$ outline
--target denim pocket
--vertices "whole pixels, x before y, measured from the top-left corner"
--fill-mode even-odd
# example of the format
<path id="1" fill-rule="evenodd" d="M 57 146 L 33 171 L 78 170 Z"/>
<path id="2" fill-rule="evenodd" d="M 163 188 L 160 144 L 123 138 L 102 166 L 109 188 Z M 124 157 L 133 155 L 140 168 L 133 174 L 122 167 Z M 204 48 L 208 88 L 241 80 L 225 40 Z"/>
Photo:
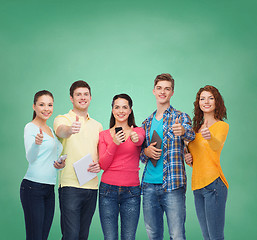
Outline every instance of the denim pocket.
<path id="1" fill-rule="evenodd" d="M 135 187 L 130 187 L 129 189 L 129 193 L 133 196 L 140 196 L 141 195 L 141 191 L 139 186 Z"/>
<path id="2" fill-rule="evenodd" d="M 217 179 L 212 182 L 212 183 L 205 187 L 204 188 L 205 190 L 212 191 L 217 191 L 215 190 L 220 189 L 226 187 L 226 186 L 223 182 L 219 176 Z"/>
<path id="3" fill-rule="evenodd" d="M 110 193 L 110 187 L 112 187 L 107 184 L 101 183 L 99 189 L 99 195 L 106 196 Z"/>
<path id="4" fill-rule="evenodd" d="M 208 190 L 206 191 L 216 191 L 217 180 L 219 179 L 217 179 L 215 180 L 211 183 L 202 189 Z"/>
<path id="5" fill-rule="evenodd" d="M 223 181 L 222 181 L 220 177 L 217 179 L 217 183 L 220 187 L 224 188 L 225 187 L 226 189 L 226 186 Z"/>
<path id="6" fill-rule="evenodd" d="M 26 190 L 24 189 L 37 190 L 41 190 L 43 185 L 43 184 L 35 182 L 25 179 L 24 178 L 21 184 L 21 189 Z"/>
<path id="7" fill-rule="evenodd" d="M 147 188 L 149 185 L 149 183 L 143 182 L 142 187 L 143 190 Z"/>

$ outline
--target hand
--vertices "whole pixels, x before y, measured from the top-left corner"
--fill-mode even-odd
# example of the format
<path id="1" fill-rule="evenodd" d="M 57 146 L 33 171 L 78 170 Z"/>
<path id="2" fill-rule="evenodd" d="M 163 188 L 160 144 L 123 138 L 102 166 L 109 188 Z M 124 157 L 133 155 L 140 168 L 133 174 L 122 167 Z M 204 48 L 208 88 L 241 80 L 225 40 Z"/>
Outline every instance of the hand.
<path id="1" fill-rule="evenodd" d="M 205 119 L 202 130 L 200 131 L 202 135 L 203 138 L 207 140 L 211 139 L 211 134 L 208 128 L 208 121 L 206 120 Z"/>
<path id="2" fill-rule="evenodd" d="M 185 134 L 185 130 L 183 126 L 179 122 L 178 118 L 175 119 L 175 124 L 172 125 L 172 129 L 175 136 L 181 136 Z"/>
<path id="3" fill-rule="evenodd" d="M 158 143 L 156 142 L 152 142 L 154 143 L 151 143 L 148 147 L 144 149 L 144 152 L 146 156 L 155 160 L 159 160 L 161 156 L 162 152 L 162 149 L 159 149 L 154 146 Z"/>
<path id="4" fill-rule="evenodd" d="M 188 153 L 183 156 L 185 156 L 185 160 L 186 164 L 190 165 L 191 167 L 193 163 L 193 159 L 191 153 Z"/>
<path id="5" fill-rule="evenodd" d="M 37 134 L 35 138 L 35 144 L 40 145 L 42 144 L 43 138 L 43 133 L 41 128 L 39 128 L 40 133 Z"/>
<path id="6" fill-rule="evenodd" d="M 89 172 L 96 173 L 100 172 L 101 169 L 99 163 L 97 162 L 93 162 L 89 164 L 89 168 L 86 170 Z"/>
<path id="7" fill-rule="evenodd" d="M 122 129 L 121 131 L 120 129 L 120 131 L 116 133 L 113 137 L 113 142 L 117 145 L 121 145 L 119 144 L 125 141 L 125 134 Z"/>
<path id="8" fill-rule="evenodd" d="M 137 143 L 139 140 L 138 134 L 133 130 L 134 126 L 133 128 L 133 124 L 131 127 L 131 131 L 130 136 L 131 140 L 133 143 Z"/>
<path id="9" fill-rule="evenodd" d="M 54 166 L 56 169 L 60 169 L 64 168 L 66 164 L 64 159 L 62 162 L 63 163 L 59 163 L 56 161 L 54 162 Z"/>
<path id="10" fill-rule="evenodd" d="M 79 118 L 76 114 L 76 121 L 72 123 L 71 127 L 70 131 L 71 129 L 71 134 L 74 134 L 79 133 L 81 127 L 81 123 L 79 122 Z"/>

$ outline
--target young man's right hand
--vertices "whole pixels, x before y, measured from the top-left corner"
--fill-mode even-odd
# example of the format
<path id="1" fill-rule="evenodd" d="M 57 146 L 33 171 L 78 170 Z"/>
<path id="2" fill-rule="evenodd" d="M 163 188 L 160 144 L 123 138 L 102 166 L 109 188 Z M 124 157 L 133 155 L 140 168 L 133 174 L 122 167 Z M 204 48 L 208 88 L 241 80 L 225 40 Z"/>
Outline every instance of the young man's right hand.
<path id="1" fill-rule="evenodd" d="M 186 164 L 192 166 L 193 162 L 193 159 L 191 153 L 187 153 L 184 155 Z"/>
<path id="2" fill-rule="evenodd" d="M 76 121 L 75 121 L 72 123 L 70 131 L 71 131 L 71 134 L 74 134 L 79 133 L 81 127 L 81 123 L 79 122 L 79 118 L 80 117 L 76 116 Z"/>
<path id="3" fill-rule="evenodd" d="M 151 143 L 148 147 L 144 149 L 144 152 L 146 156 L 155 160 L 159 160 L 161 156 L 162 152 L 162 149 L 159 149 L 154 146 L 158 143 L 156 142 L 152 142 L 154 143 Z"/>

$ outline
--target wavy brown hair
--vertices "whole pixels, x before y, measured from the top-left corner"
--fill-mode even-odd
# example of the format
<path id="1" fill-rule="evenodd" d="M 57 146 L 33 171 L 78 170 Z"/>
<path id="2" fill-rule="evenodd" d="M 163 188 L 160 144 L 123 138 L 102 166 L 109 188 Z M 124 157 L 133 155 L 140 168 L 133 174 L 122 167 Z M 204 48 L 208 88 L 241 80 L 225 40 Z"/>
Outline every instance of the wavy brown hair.
<path id="1" fill-rule="evenodd" d="M 227 119 L 227 115 L 226 108 L 224 104 L 224 101 L 218 89 L 213 86 L 209 85 L 207 85 L 204 87 L 199 89 L 198 93 L 197 91 L 196 99 L 194 103 L 194 109 L 193 114 L 194 112 L 193 123 L 193 128 L 195 132 L 198 132 L 200 128 L 204 122 L 203 113 L 199 105 L 200 96 L 203 91 L 211 92 L 213 95 L 215 99 L 215 109 L 214 118 L 218 120 L 222 121 L 225 119 Z"/>

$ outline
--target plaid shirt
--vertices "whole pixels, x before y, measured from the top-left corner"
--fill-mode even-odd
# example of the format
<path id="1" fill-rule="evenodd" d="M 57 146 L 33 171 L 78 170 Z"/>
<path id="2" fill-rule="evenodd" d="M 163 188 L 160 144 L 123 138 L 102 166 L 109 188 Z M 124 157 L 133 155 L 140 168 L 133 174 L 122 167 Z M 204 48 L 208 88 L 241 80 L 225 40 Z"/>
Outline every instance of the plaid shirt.
<path id="1" fill-rule="evenodd" d="M 191 120 L 189 116 L 185 113 L 178 111 L 171 106 L 167 109 L 166 109 L 163 115 L 163 182 L 162 186 L 164 190 L 169 192 L 173 190 L 186 185 L 186 175 L 184 163 L 184 140 L 189 142 L 195 139 L 195 134 L 191 126 Z M 142 124 L 142 128 L 145 130 L 146 134 L 145 145 L 144 143 L 140 154 L 140 158 L 141 162 L 146 164 L 143 175 L 143 180 L 146 170 L 147 164 L 149 159 L 144 153 L 144 149 L 150 145 L 150 130 L 153 117 L 156 111 L 148 117 Z M 179 121 L 185 129 L 185 134 L 182 136 L 174 136 L 172 129 L 172 125 L 174 124 L 177 117 L 178 117 Z"/>

